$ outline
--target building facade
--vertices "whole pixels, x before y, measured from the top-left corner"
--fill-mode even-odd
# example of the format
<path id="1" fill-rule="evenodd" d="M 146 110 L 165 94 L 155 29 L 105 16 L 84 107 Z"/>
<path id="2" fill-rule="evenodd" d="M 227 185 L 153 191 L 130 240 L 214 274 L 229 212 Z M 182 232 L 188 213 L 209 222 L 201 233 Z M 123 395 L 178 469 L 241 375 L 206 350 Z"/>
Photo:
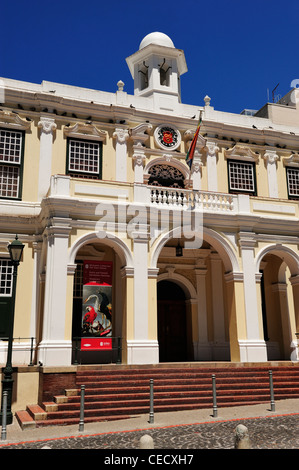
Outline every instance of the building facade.
<path id="1" fill-rule="evenodd" d="M 251 113 L 232 114 L 215 110 L 208 95 L 204 97 L 201 105 L 182 104 L 179 78 L 187 71 L 184 52 L 176 48 L 169 37 L 161 33 L 153 33 L 142 39 L 138 51 L 126 58 L 134 83 L 134 95 L 126 94 L 124 82 L 118 81 L 115 94 L 44 81 L 40 85 L 2 78 L 2 102 L 0 108 L 0 305 L 0 363 L 5 363 L 7 344 L 6 340 L 12 299 L 12 270 L 6 245 L 17 235 L 25 246 L 18 274 L 15 309 L 13 364 L 28 365 L 32 337 L 34 341 L 35 361 L 46 367 L 69 366 L 74 363 L 74 339 L 81 336 L 86 310 L 84 304 L 87 285 L 110 287 L 108 324 L 101 320 L 90 322 L 84 336 L 105 339 L 121 337 L 123 364 L 155 364 L 160 362 L 205 361 L 260 362 L 274 360 L 298 360 L 299 304 L 299 259 L 298 240 L 299 218 L 299 110 L 294 89 L 278 103 L 267 103 L 261 110 Z M 202 122 L 191 171 L 184 161 L 201 113 Z M 100 277 L 86 279 L 86 271 L 91 265 Z M 100 351 L 94 356 L 100 364 L 103 356 Z"/>

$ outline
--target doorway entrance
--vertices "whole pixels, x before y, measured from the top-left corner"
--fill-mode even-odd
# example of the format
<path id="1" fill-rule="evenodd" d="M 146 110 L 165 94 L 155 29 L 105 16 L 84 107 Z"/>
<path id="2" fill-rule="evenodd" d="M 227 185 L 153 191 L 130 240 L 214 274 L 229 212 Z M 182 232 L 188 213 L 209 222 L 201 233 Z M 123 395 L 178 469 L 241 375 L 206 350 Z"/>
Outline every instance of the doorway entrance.
<path id="1" fill-rule="evenodd" d="M 186 300 L 184 292 L 181 287 L 173 282 L 165 280 L 158 282 L 157 289 L 158 326 L 159 356 L 159 362 L 180 362 L 187 361 L 187 339 L 186 316 Z"/>

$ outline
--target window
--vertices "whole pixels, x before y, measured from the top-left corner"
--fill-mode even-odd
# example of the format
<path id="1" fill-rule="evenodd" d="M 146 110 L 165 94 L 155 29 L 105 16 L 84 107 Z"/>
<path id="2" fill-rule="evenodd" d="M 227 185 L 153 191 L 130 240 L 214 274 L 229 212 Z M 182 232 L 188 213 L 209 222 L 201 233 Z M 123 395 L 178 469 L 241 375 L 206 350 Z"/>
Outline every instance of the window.
<path id="1" fill-rule="evenodd" d="M 286 167 L 287 182 L 288 192 L 288 196 L 291 200 L 293 198 L 295 199 L 299 198 L 299 168 Z"/>
<path id="2" fill-rule="evenodd" d="M 6 259 L 0 259 L 0 296 L 7 297 L 11 297 L 12 293 L 12 285 L 13 267 L 10 260 Z"/>
<path id="3" fill-rule="evenodd" d="M 228 160 L 228 167 L 229 189 L 230 193 L 245 193 L 249 194 L 256 195 L 255 170 L 255 164 L 250 162 Z"/>
<path id="4" fill-rule="evenodd" d="M 184 175 L 175 167 L 163 164 L 157 164 L 152 166 L 149 170 L 150 177 L 148 183 L 149 185 L 176 188 L 184 188 Z"/>
<path id="5" fill-rule="evenodd" d="M 169 86 L 170 82 L 170 76 L 171 66 L 170 66 L 165 62 L 165 58 L 162 64 L 161 64 L 159 69 L 160 75 L 160 85 L 167 86 Z"/>
<path id="6" fill-rule="evenodd" d="M 9 333 L 9 318 L 10 320 L 13 298 L 12 299 L 13 280 L 13 267 L 11 263 L 10 259 L 0 259 L 0 338 L 7 338 Z"/>
<path id="7" fill-rule="evenodd" d="M 67 173 L 68 175 L 82 178 L 101 179 L 102 161 L 102 143 L 94 141 L 87 141 L 69 138 L 68 142 Z"/>
<path id="8" fill-rule="evenodd" d="M 0 197 L 5 198 L 21 198 L 21 180 L 22 166 L 24 142 L 24 133 L 21 131 L 15 131 L 7 129 L 0 129 Z"/>

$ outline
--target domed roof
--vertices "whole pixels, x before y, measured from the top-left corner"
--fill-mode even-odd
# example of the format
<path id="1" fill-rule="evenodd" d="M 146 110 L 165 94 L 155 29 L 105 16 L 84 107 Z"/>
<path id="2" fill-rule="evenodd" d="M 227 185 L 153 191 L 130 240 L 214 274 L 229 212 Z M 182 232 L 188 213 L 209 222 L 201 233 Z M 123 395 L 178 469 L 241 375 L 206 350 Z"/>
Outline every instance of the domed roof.
<path id="1" fill-rule="evenodd" d="M 162 46 L 170 47 L 174 48 L 175 47 L 171 39 L 166 34 L 159 32 L 153 32 L 144 37 L 140 44 L 139 49 L 140 50 L 149 45 L 150 44 L 154 44 Z"/>

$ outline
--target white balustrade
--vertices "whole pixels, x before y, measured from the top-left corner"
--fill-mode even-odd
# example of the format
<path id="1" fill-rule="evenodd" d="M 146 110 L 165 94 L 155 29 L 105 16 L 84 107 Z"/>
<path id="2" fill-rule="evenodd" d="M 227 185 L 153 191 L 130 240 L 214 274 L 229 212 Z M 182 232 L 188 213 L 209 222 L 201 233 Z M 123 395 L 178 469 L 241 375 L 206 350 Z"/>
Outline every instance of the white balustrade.
<path id="1" fill-rule="evenodd" d="M 152 204 L 166 207 L 174 207 L 183 209 L 189 207 L 196 209 L 200 209 L 208 211 L 235 211 L 237 207 L 237 196 L 235 195 L 223 193 L 215 193 L 203 191 L 199 191 L 187 190 L 179 188 L 173 188 L 152 186 L 150 187 L 151 201 Z"/>

